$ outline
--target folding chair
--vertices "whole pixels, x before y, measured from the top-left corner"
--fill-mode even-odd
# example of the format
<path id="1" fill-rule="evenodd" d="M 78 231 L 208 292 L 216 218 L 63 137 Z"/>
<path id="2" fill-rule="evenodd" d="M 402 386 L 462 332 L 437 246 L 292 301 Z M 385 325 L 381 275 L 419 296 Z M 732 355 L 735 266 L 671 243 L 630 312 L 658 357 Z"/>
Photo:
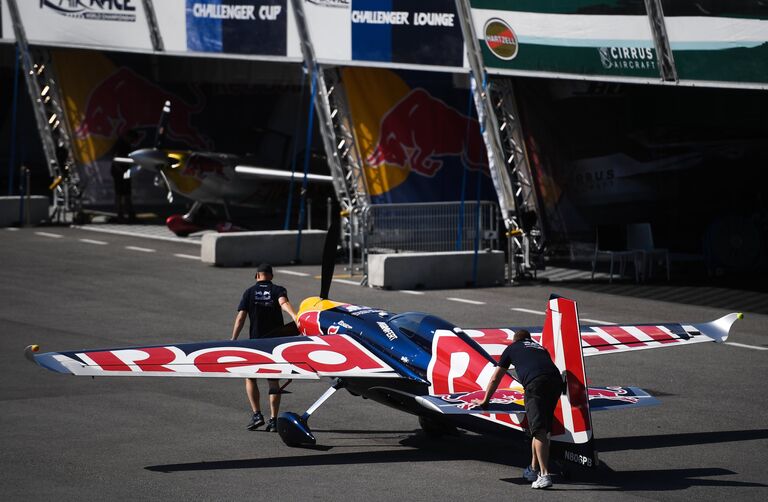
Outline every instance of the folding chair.
<path id="1" fill-rule="evenodd" d="M 655 248 L 652 233 L 652 229 L 650 223 L 636 223 L 627 225 L 627 248 L 638 251 L 642 253 L 642 268 L 644 278 L 652 278 L 654 265 L 657 258 L 663 258 L 666 265 L 667 278 L 668 282 L 671 278 L 669 253 L 667 248 Z"/>

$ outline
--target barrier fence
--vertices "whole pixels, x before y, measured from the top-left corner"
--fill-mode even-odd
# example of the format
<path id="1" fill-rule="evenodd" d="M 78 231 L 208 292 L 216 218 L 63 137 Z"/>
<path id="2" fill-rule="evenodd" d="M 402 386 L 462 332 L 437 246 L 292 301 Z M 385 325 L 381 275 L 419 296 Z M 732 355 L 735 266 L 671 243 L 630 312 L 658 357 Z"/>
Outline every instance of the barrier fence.
<path id="1" fill-rule="evenodd" d="M 498 248 L 499 224 L 498 204 L 489 201 L 473 202 L 452 202 L 397 204 L 375 204 L 370 206 L 366 221 L 366 247 L 368 253 L 468 251 L 475 249 L 475 238 L 479 238 L 478 249 Z"/>

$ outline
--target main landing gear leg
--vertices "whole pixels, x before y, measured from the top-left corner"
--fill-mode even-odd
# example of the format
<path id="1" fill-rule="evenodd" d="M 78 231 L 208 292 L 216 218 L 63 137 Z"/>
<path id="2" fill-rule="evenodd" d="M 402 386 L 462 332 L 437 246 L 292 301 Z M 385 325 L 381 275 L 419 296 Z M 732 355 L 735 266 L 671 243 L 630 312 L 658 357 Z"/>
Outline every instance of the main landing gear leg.
<path id="1" fill-rule="evenodd" d="M 338 390 L 346 386 L 339 378 L 333 380 L 332 386 L 314 403 L 310 406 L 304 414 L 300 416 L 292 412 L 285 412 L 280 414 L 277 421 L 277 430 L 284 443 L 289 446 L 311 446 L 316 444 L 316 440 L 308 426 L 307 422 L 312 413 L 316 410 L 329 398 Z"/>

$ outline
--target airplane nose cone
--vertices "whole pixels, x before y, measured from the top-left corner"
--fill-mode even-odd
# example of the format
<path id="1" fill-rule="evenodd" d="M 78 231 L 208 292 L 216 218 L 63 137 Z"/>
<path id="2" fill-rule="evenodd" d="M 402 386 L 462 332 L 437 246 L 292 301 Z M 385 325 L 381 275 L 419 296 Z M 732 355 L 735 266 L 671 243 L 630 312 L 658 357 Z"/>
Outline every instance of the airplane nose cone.
<path id="1" fill-rule="evenodd" d="M 171 166 L 172 162 L 166 153 L 157 149 L 151 148 L 144 148 L 129 153 L 129 157 L 134 160 L 137 164 L 146 169 L 158 170 L 167 167 Z"/>

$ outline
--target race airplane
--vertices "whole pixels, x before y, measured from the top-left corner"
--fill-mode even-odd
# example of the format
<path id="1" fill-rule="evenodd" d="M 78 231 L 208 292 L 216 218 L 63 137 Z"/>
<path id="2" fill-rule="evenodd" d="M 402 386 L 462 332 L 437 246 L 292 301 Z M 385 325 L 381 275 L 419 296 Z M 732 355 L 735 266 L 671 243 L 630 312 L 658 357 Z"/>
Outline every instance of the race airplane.
<path id="1" fill-rule="evenodd" d="M 194 201 L 191 208 L 185 215 L 174 214 L 168 217 L 166 223 L 169 229 L 179 236 L 185 236 L 212 226 L 206 223 L 201 210 L 207 205 L 223 205 L 227 222 L 212 225 L 219 230 L 232 229 L 230 206 L 258 206 L 271 199 L 270 195 L 276 191 L 284 191 L 285 184 L 295 175 L 288 171 L 253 165 L 253 159 L 237 155 L 213 152 L 189 151 L 161 149 L 171 111 L 171 102 L 166 100 L 159 122 L 153 148 L 144 148 L 131 152 L 128 157 L 116 157 L 115 161 L 130 165 L 137 165 L 158 175 L 168 190 L 168 201 L 172 202 L 174 193 Z M 307 182 L 328 184 L 332 183 L 332 176 L 311 173 L 307 173 Z M 303 183 L 304 173 L 296 173 L 295 177 L 296 183 Z"/>
<path id="2" fill-rule="evenodd" d="M 275 338 L 39 353 L 39 346 L 27 346 L 26 357 L 51 371 L 82 376 L 129 376 L 263 378 L 302 380 L 332 379 L 330 388 L 301 415 L 290 412 L 279 414 L 277 431 L 288 446 L 314 445 L 316 440 L 308 424 L 310 416 L 338 389 L 345 388 L 351 393 L 420 417 L 418 422 L 428 435 L 439 435 L 460 428 L 481 433 L 522 435 L 527 426 L 522 385 L 508 373 L 485 409 L 477 406 L 503 349 L 510 344 L 515 328 L 462 329 L 431 314 L 415 312 L 396 314 L 381 309 L 328 300 L 336 242 L 327 237 L 323 264 L 320 296 L 305 299 L 300 306 L 297 324 L 291 323 L 277 330 Z M 631 351 L 689 345 L 701 342 L 725 342 L 732 324 L 743 315 L 732 313 L 707 323 L 653 323 L 634 325 L 580 325 L 576 302 L 553 295 L 549 300 L 544 326 L 526 329 L 546 348 L 561 371 L 565 386 L 556 410 L 552 434 L 552 459 L 588 467 L 596 467 L 599 461 L 594 446 L 591 412 L 655 404 L 659 401 L 639 388 L 618 386 L 588 387 L 583 356 L 594 356 Z M 339 235 L 334 223 L 328 235 Z"/>

